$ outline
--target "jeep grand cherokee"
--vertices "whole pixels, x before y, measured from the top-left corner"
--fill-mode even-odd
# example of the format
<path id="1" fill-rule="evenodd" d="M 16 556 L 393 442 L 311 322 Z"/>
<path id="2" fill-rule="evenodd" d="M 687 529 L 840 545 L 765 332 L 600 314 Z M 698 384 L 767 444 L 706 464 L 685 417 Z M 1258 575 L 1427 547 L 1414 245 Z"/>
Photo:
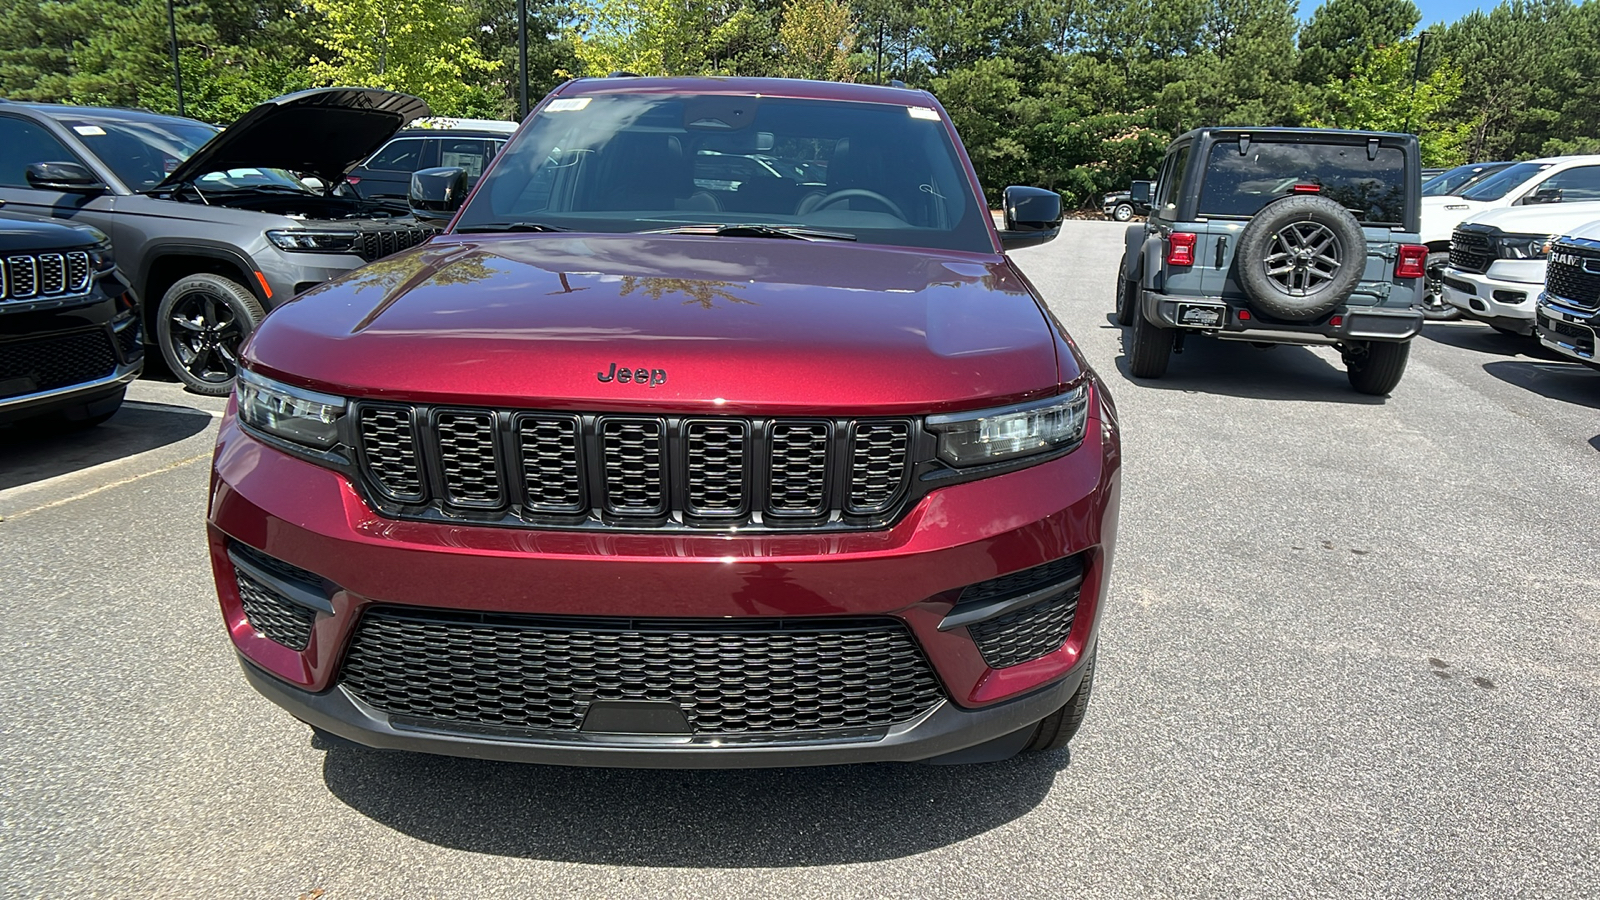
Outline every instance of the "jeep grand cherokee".
<path id="1" fill-rule="evenodd" d="M 251 338 L 215 454 L 208 540 L 224 619 L 251 685 L 318 730 L 372 747 L 563 764 L 682 767 L 799 765 L 881 760 L 982 761 L 1066 745 L 1088 704 L 1119 503 L 1119 439 L 1110 396 L 1004 250 L 1050 239 L 1060 224 L 1060 196 L 1026 187 L 1006 190 L 1007 228 L 997 232 L 949 119 L 929 94 L 904 89 L 778 80 L 627 79 L 572 81 L 547 98 L 487 172 L 444 236 L 322 286 L 274 311 Z M 702 179 L 699 168 L 727 154 L 772 156 L 821 179 Z M 462 183 L 462 171 L 421 171 L 412 184 L 413 202 L 450 205 L 429 185 Z"/>

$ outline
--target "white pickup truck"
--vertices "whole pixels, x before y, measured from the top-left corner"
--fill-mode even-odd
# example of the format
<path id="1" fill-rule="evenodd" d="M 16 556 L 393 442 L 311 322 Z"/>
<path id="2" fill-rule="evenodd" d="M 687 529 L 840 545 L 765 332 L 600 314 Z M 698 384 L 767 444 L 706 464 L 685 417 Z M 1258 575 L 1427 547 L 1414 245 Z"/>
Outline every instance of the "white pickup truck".
<path id="1" fill-rule="evenodd" d="M 1503 333 L 1533 335 L 1535 305 L 1546 278 L 1546 259 L 1552 239 L 1600 220 L 1600 201 L 1494 209 L 1472 217 L 1454 229 L 1448 263 L 1443 273 L 1442 298 L 1467 318 L 1483 321 Z"/>
<path id="2" fill-rule="evenodd" d="M 1600 357 L 1596 350 L 1597 333 L 1600 329 L 1600 221 L 1565 234 L 1552 242 L 1545 289 L 1536 305 L 1536 334 L 1544 346 L 1591 367 L 1600 369 Z"/>
<path id="3" fill-rule="evenodd" d="M 1456 196 L 1426 196 L 1422 198 L 1421 240 L 1429 248 L 1427 293 L 1422 306 L 1424 314 L 1431 319 L 1454 319 L 1460 315 L 1458 308 L 1445 302 L 1442 295 L 1442 280 L 1455 227 L 1465 220 L 1493 209 L 1591 200 L 1600 201 L 1600 155 L 1547 158 L 1517 163 L 1481 181 Z"/>

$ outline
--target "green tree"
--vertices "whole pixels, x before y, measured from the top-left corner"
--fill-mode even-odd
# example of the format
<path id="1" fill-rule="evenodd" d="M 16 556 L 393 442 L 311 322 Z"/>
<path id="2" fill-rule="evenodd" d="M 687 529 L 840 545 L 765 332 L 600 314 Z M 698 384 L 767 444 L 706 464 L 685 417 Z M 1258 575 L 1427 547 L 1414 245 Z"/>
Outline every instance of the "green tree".
<path id="1" fill-rule="evenodd" d="M 848 52 L 854 41 L 850 8 L 845 0 L 785 0 L 777 36 L 783 50 L 782 73 L 790 77 L 845 81 L 854 80 Z"/>
<path id="2" fill-rule="evenodd" d="M 307 71 L 314 83 L 325 85 L 352 85 L 384 88 L 412 94 L 427 100 L 435 112 L 444 115 L 493 115 L 500 108 L 489 78 L 502 64 L 484 57 L 472 34 L 477 22 L 468 7 L 453 0 L 305 0 L 326 21 L 316 40 L 321 50 L 313 55 Z"/>
<path id="3" fill-rule="evenodd" d="M 1300 57 L 1299 78 L 1306 85 L 1320 85 L 1349 77 L 1372 48 L 1393 44 L 1409 37 L 1422 16 L 1412 0 L 1328 0 L 1317 8 L 1299 36 Z"/>
<path id="4" fill-rule="evenodd" d="M 1373 49 L 1363 61 L 1358 62 L 1349 79 L 1327 83 L 1316 99 L 1317 106 L 1302 107 L 1302 113 L 1313 126 L 1388 131 L 1401 131 L 1413 126 L 1419 133 L 1423 165 L 1442 166 L 1459 165 L 1465 158 L 1463 149 L 1471 124 L 1452 121 L 1446 112 L 1461 93 L 1462 75 L 1453 65 L 1437 64 L 1427 78 L 1412 86 L 1415 40 Z"/>

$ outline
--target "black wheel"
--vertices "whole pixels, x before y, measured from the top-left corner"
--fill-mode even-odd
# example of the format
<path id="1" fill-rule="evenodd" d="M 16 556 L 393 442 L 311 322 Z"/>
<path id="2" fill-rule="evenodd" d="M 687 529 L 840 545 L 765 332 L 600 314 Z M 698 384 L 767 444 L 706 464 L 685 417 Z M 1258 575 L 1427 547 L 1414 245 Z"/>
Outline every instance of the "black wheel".
<path id="1" fill-rule="evenodd" d="M 1039 722 L 1032 738 L 1022 752 L 1043 752 L 1064 749 L 1081 727 L 1091 698 L 1097 652 L 1097 648 L 1088 658 L 1082 682 L 1076 692 L 1062 707 Z"/>
<path id="2" fill-rule="evenodd" d="M 201 273 L 179 279 L 163 296 L 156 313 L 156 333 L 162 355 L 169 369 L 190 391 L 207 396 L 224 396 L 230 391 L 238 368 L 238 350 L 265 314 L 251 291 L 236 282 L 220 275 Z"/>
<path id="3" fill-rule="evenodd" d="M 1133 324 L 1128 351 L 1130 374 L 1137 378 L 1155 379 L 1162 377 L 1166 372 L 1175 341 L 1176 329 L 1158 326 L 1148 321 L 1140 310 L 1133 313 Z"/>
<path id="4" fill-rule="evenodd" d="M 1115 221 L 1120 222 L 1128 222 L 1133 216 L 1133 209 L 1130 203 L 1120 203 L 1114 207 L 1112 215 Z"/>
<path id="5" fill-rule="evenodd" d="M 1410 342 L 1369 341 L 1356 343 L 1345 348 L 1344 359 L 1350 384 L 1359 392 L 1370 395 L 1383 396 L 1389 394 L 1399 383 L 1403 375 L 1409 355 Z"/>
<path id="6" fill-rule="evenodd" d="M 1119 325 L 1126 326 L 1132 324 L 1133 316 L 1137 306 L 1138 293 L 1140 289 L 1137 281 L 1131 281 L 1119 277 L 1116 294 L 1116 320 Z"/>
<path id="7" fill-rule="evenodd" d="M 1437 251 L 1428 254 L 1425 261 L 1424 293 L 1420 302 L 1415 305 L 1422 312 L 1425 319 L 1432 321 L 1452 321 L 1460 318 L 1461 312 L 1457 307 L 1444 301 L 1442 294 L 1444 270 L 1448 262 L 1449 252 Z"/>
<path id="8" fill-rule="evenodd" d="M 1325 197 L 1304 195 L 1276 201 L 1263 208 L 1242 231 L 1236 255 L 1240 282 L 1256 312 L 1287 321 L 1299 322 L 1317 319 L 1344 303 L 1360 281 L 1367 255 L 1365 238 L 1358 220 L 1336 202 Z"/>

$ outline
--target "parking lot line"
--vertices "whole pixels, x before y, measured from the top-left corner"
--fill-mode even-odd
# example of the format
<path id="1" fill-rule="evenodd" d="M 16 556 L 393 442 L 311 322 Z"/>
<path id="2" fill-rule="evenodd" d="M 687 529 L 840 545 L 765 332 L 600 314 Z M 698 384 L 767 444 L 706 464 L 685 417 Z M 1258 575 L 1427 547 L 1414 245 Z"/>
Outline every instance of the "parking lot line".
<path id="1" fill-rule="evenodd" d="M 110 482 L 70 496 L 61 498 L 2 517 L 0 521 L 13 521 L 34 513 L 68 504 L 151 476 L 171 471 L 211 457 L 211 450 L 153 469 Z M 121 460 L 116 460 L 76 472 L 61 475 L 54 478 L 6 491 L 0 491 L 0 499 L 4 499 L 7 494 L 29 491 L 66 480 L 80 477 L 102 467 L 118 464 Z"/>

